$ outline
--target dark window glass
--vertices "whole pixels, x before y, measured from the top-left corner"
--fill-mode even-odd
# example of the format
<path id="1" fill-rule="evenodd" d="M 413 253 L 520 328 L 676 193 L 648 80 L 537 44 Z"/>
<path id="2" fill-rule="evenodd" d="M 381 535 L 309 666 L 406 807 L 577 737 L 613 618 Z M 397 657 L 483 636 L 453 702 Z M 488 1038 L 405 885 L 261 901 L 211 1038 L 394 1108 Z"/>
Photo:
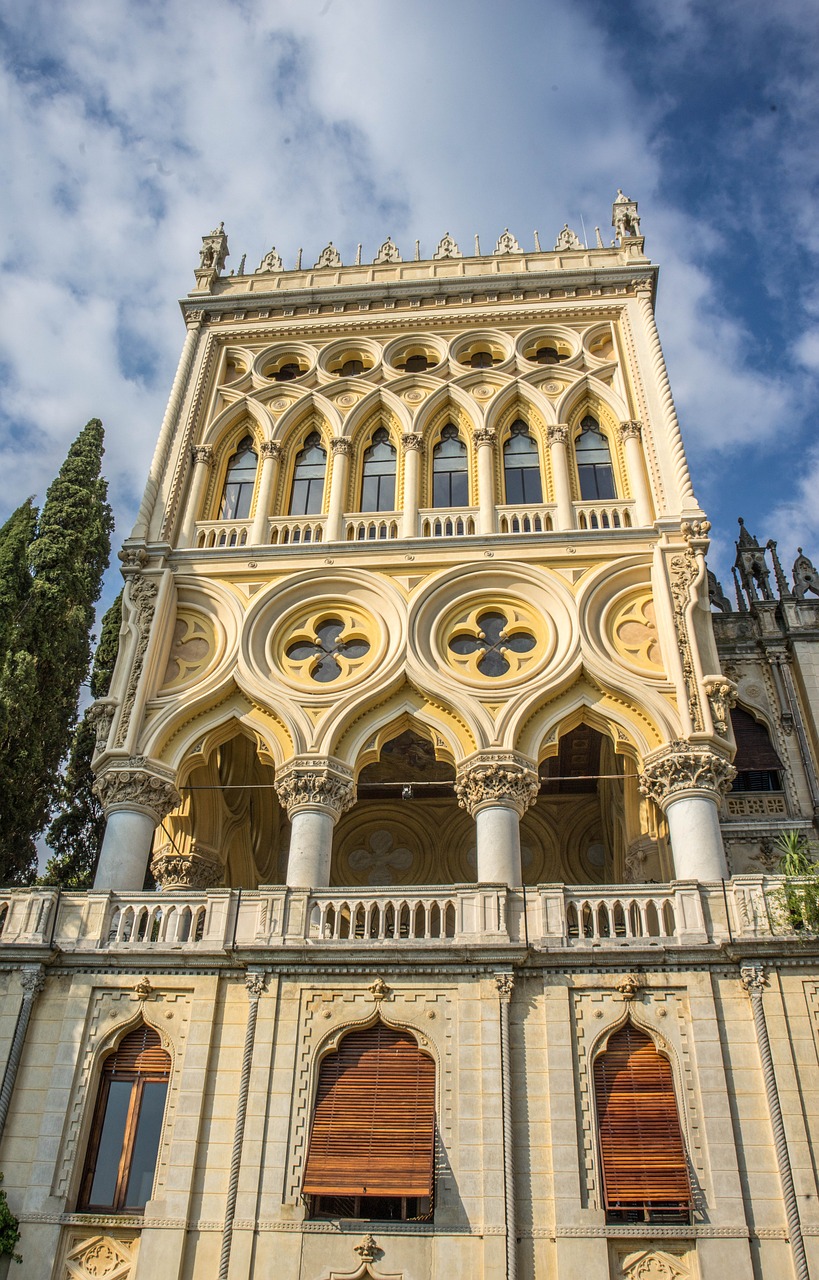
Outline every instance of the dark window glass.
<path id="1" fill-rule="evenodd" d="M 167 1089 L 167 1081 L 147 1081 L 143 1084 L 126 1193 L 126 1204 L 132 1208 L 143 1209 L 151 1193 L 161 1132 Z"/>
<path id="2" fill-rule="evenodd" d="M 450 424 L 443 429 L 440 440 L 433 450 L 433 508 L 468 506 L 467 449 L 461 440 L 456 427 Z"/>
<path id="3" fill-rule="evenodd" d="M 544 365 L 551 365 L 558 364 L 561 359 L 560 353 L 553 347 L 544 346 L 538 349 L 534 358 L 537 363 Z"/>
<path id="4" fill-rule="evenodd" d="M 341 376 L 347 377 L 361 374 L 364 370 L 364 366 L 362 361 L 357 359 L 348 359 L 342 364 L 341 371 Z"/>
<path id="5" fill-rule="evenodd" d="M 582 500 L 615 499 L 616 493 L 609 446 L 595 419 L 586 416 L 581 423 L 581 432 L 575 443 L 575 450 Z"/>
<path id="6" fill-rule="evenodd" d="M 249 516 L 255 484 L 257 465 L 257 456 L 254 450 L 252 437 L 248 436 L 241 441 L 228 465 L 219 519 L 245 519 Z"/>
<path id="7" fill-rule="evenodd" d="M 283 382 L 295 379 L 301 375 L 302 371 L 300 367 L 297 363 L 285 363 L 272 377 L 278 382 Z"/>
<path id="8" fill-rule="evenodd" d="M 115 1202 L 120 1161 L 122 1156 L 133 1085 L 132 1081 L 115 1080 L 108 1082 L 108 1090 L 94 1176 L 88 1202 L 102 1207 L 113 1208 Z"/>
<path id="9" fill-rule="evenodd" d="M 421 372 L 431 367 L 430 363 L 425 355 L 421 354 L 408 356 L 404 368 L 405 372 Z"/>
<path id="10" fill-rule="evenodd" d="M 519 420 L 512 424 L 509 437 L 504 446 L 503 454 L 504 462 L 505 497 L 506 503 L 542 503 L 542 489 L 537 445 L 529 433 L 526 423 Z"/>
<path id="11" fill-rule="evenodd" d="M 321 446 L 320 437 L 317 432 L 312 432 L 306 439 L 303 448 L 296 457 L 291 494 L 290 515 L 312 515 L 321 513 L 323 504 L 323 493 L 326 468 L 326 452 Z"/>
<path id="12" fill-rule="evenodd" d="M 472 369 L 492 368 L 494 361 L 491 352 L 487 351 L 479 351 L 472 354 L 469 362 Z"/>
<path id="13" fill-rule="evenodd" d="M 379 428 L 373 435 L 371 446 L 364 452 L 360 511 L 391 511 L 395 509 L 396 452 L 389 439 L 389 434 L 385 428 Z"/>

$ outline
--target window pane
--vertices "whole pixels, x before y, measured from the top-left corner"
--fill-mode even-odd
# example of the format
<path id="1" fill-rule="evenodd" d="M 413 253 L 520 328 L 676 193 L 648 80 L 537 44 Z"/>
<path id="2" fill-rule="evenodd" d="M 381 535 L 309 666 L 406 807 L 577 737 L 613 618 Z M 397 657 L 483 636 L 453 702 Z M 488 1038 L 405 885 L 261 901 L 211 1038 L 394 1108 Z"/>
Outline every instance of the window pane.
<path id="1" fill-rule="evenodd" d="M 395 509 L 395 474 L 390 475 L 383 475 L 379 478 L 380 484 L 377 511 L 391 511 Z"/>
<path id="2" fill-rule="evenodd" d="M 116 1194 L 118 1172 L 124 1142 L 125 1130 L 133 1083 L 129 1081 L 111 1081 L 108 1093 L 94 1176 L 89 1197 L 89 1205 L 113 1208 Z"/>
<path id="3" fill-rule="evenodd" d="M 148 1081 L 143 1085 L 142 1097 L 133 1148 L 130 1173 L 124 1207 L 132 1209 L 143 1209 L 152 1189 L 162 1125 L 167 1087 L 167 1081 L 157 1082 Z"/>
<path id="4" fill-rule="evenodd" d="M 533 468 L 526 468 L 522 472 L 524 495 L 524 502 L 538 504 L 542 502 L 542 487 L 539 469 Z"/>
<path id="5" fill-rule="evenodd" d="M 519 468 L 506 468 L 505 475 L 506 502 L 510 504 L 516 504 L 524 501 L 524 492 L 523 471 Z"/>
<path id="6" fill-rule="evenodd" d="M 616 499 L 616 494 L 612 469 L 610 465 L 605 465 L 597 464 L 595 467 L 597 490 L 597 496 L 602 499 Z"/>
<path id="7" fill-rule="evenodd" d="M 458 472 L 454 472 L 450 474 L 450 501 L 448 505 L 453 506 L 466 506 L 468 502 L 468 478 L 465 470 Z"/>

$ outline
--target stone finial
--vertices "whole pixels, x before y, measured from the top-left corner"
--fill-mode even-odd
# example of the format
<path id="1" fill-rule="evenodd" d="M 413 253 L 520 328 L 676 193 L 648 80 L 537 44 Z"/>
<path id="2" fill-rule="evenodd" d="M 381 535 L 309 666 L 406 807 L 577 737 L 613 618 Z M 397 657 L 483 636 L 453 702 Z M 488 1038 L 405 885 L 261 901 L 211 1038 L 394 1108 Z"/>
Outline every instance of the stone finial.
<path id="1" fill-rule="evenodd" d="M 438 245 L 437 249 L 433 255 L 433 260 L 461 258 L 463 256 L 456 242 L 447 231 Z"/>
<path id="2" fill-rule="evenodd" d="M 390 989 L 379 975 L 367 988 L 372 994 L 374 1001 L 379 1002 L 386 998 L 390 993 Z"/>
<path id="3" fill-rule="evenodd" d="M 143 976 L 134 987 L 134 994 L 140 1002 L 144 1002 L 152 995 L 153 988 L 147 976 Z"/>
<path id="4" fill-rule="evenodd" d="M 363 1264 L 369 1264 L 375 1261 L 383 1252 L 377 1245 L 373 1235 L 368 1233 L 362 1239 L 358 1245 L 354 1246 L 354 1250 L 359 1256 Z"/>
<path id="5" fill-rule="evenodd" d="M 495 257 L 509 254 L 522 252 L 521 247 L 515 237 L 512 235 L 507 227 L 499 237 L 494 252 Z"/>
<path id="6" fill-rule="evenodd" d="M 625 976 L 616 984 L 616 988 L 622 996 L 625 1002 L 629 1002 L 634 1001 L 641 988 L 637 975 L 630 974 Z"/>
<path id="7" fill-rule="evenodd" d="M 330 241 L 328 246 L 323 250 L 315 264 L 315 268 L 336 267 L 343 265 L 339 251 Z"/>
<path id="8" fill-rule="evenodd" d="M 275 245 L 262 258 L 259 265 L 256 270 L 256 274 L 266 272 L 281 272 L 283 269 L 282 259 L 276 250 Z"/>
<path id="9" fill-rule="evenodd" d="M 612 225 L 614 229 L 616 238 L 622 243 L 626 239 L 640 236 L 640 221 L 637 202 L 624 195 L 619 188 L 612 209 Z"/>
<path id="10" fill-rule="evenodd" d="M 794 581 L 793 592 L 798 599 L 804 599 L 807 593 L 811 592 L 819 597 L 819 574 L 809 558 L 803 554 L 802 548 L 798 547 L 798 556 L 793 566 L 793 577 Z"/>
<path id="11" fill-rule="evenodd" d="M 562 251 L 582 249 L 584 247 L 580 239 L 574 231 L 569 228 L 568 223 L 565 223 L 557 238 L 555 246 L 555 251 Z"/>
<path id="12" fill-rule="evenodd" d="M 229 255 L 227 235 L 224 230 L 224 224 L 222 221 L 213 231 L 202 237 L 202 246 L 200 250 L 200 263 L 198 268 L 195 272 L 198 289 L 208 290 L 213 282 L 221 273 L 224 268 L 226 259 Z"/>
<path id="13" fill-rule="evenodd" d="M 388 236 L 386 240 L 380 247 L 374 259 L 373 260 L 374 264 L 382 264 L 397 263 L 402 261 L 401 255 L 397 245 Z"/>

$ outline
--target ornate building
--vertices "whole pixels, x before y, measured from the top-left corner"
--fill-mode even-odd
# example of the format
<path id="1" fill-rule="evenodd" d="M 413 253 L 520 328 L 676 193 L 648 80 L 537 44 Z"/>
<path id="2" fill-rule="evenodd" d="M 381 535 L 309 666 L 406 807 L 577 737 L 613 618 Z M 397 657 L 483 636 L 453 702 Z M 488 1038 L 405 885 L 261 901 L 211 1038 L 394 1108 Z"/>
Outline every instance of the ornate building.
<path id="1" fill-rule="evenodd" d="M 204 238 L 194 291 L 181 303 L 187 333 L 136 525 L 121 554 L 126 584 L 120 655 L 109 696 L 96 704 L 98 788 L 108 823 L 94 891 L 15 890 L 0 897 L 0 1033 L 6 1067 L 0 1095 L 0 1169 L 22 1228 L 20 1280 L 247 1280 L 276 1271 L 300 1280 L 470 1278 L 665 1280 L 819 1275 L 819 1202 L 815 1170 L 819 972 L 808 926 L 774 876 L 778 832 L 815 829 L 819 686 L 817 574 L 800 552 L 791 588 L 775 554 L 741 530 L 735 611 L 706 565 L 709 525 L 695 499 L 653 313 L 657 269 L 645 255 L 636 203 L 617 193 L 613 243 L 588 249 L 566 225 L 552 250 L 524 250 L 507 229 L 490 253 L 466 256 L 447 233 L 431 257 L 404 257 L 389 238 L 370 264 L 345 265 L 331 243 L 312 266 L 287 270 L 273 248 L 252 274 L 224 275 L 229 246 L 222 226 Z"/>

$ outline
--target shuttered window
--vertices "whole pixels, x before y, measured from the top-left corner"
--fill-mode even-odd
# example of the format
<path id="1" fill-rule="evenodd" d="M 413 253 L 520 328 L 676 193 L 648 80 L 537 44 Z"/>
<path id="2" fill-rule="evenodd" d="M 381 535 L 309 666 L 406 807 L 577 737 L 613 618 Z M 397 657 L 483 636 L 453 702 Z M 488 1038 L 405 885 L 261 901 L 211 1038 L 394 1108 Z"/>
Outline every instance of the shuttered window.
<path id="1" fill-rule="evenodd" d="M 731 788 L 735 791 L 765 791 L 781 789 L 781 777 L 782 763 L 771 742 L 767 728 L 742 707 L 731 708 L 731 722 L 737 745 L 737 752 L 733 763 L 738 772 Z"/>
<path id="2" fill-rule="evenodd" d="M 684 1221 L 690 1220 L 691 1192 L 685 1151 L 677 1108 L 672 1072 L 668 1060 L 659 1053 L 649 1036 L 629 1023 L 610 1037 L 605 1051 L 595 1062 L 594 1075 L 605 1206 L 609 1220 Z"/>
<path id="3" fill-rule="evenodd" d="M 432 1196 L 435 1112 L 435 1065 L 433 1059 L 421 1051 L 413 1037 L 379 1022 L 369 1028 L 346 1035 L 336 1052 L 329 1054 L 321 1064 L 303 1188 L 303 1192 L 316 1197 L 426 1198 Z M 385 1212 L 377 1216 L 407 1216 Z"/>
<path id="4" fill-rule="evenodd" d="M 158 1033 L 146 1024 L 142 1024 L 124 1037 L 114 1052 L 108 1055 L 103 1065 L 78 1205 L 79 1209 L 112 1212 L 141 1212 L 152 1191 L 171 1062 L 169 1056 L 162 1048 Z"/>

